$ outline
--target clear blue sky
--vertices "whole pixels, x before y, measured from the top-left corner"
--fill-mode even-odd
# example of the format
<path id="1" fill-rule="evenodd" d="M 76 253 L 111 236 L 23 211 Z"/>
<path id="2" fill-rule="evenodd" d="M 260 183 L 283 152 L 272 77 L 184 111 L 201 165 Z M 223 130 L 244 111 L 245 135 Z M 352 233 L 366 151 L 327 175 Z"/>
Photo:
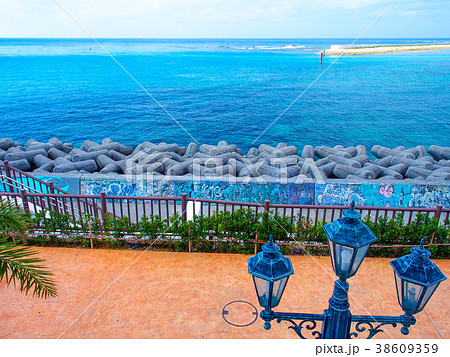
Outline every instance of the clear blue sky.
<path id="1" fill-rule="evenodd" d="M 394 1 L 392 0 L 146 0 L 0 0 L 0 37 L 83 37 L 87 36 L 74 21 L 58 6 L 57 1 L 84 27 L 95 37 L 192 38 L 307 38 L 315 37 L 330 38 L 355 38 Z M 363 37 L 410 38 L 450 38 L 450 0 L 398 0 L 371 28 Z"/>

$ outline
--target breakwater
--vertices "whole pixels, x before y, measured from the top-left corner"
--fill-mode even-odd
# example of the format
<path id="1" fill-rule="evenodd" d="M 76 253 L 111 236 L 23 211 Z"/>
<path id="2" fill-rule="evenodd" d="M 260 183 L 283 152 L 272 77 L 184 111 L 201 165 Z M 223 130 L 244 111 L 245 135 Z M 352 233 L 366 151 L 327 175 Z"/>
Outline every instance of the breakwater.
<path id="1" fill-rule="evenodd" d="M 54 137 L 47 142 L 41 142 L 31 139 L 25 144 L 6 138 L 0 140 L 0 161 L 8 161 L 10 165 L 23 171 L 41 175 L 68 173 L 91 173 L 127 175 L 147 175 L 154 179 L 177 177 L 201 177 L 207 179 L 227 181 L 231 179 L 247 180 L 295 182 L 311 178 L 326 181 L 330 179 L 362 181 L 373 180 L 410 182 L 416 180 L 424 180 L 431 184 L 436 183 L 445 183 L 450 181 L 450 147 L 441 147 L 432 145 L 427 149 L 423 146 L 389 148 L 375 145 L 369 150 L 373 157 L 369 157 L 366 147 L 362 145 L 345 147 L 339 145 L 334 147 L 305 145 L 302 149 L 281 142 L 275 147 L 264 144 L 251 148 L 245 154 L 235 145 L 222 141 L 215 145 L 204 144 L 200 146 L 193 142 L 186 147 L 173 143 L 161 143 L 157 144 L 146 141 L 133 148 L 105 138 L 100 144 L 87 139 L 78 149 L 70 143 L 64 143 Z"/>
<path id="2" fill-rule="evenodd" d="M 364 180 L 425 180 L 431 183 L 450 181 L 450 147 L 442 147 L 431 145 L 427 150 L 423 145 L 411 148 L 399 147 L 393 149 L 375 145 L 370 150 L 376 159 L 369 158 L 366 147 L 361 145 L 348 147 L 338 146 L 333 147 L 321 146 L 314 147 L 307 145 L 300 149 L 281 143 L 274 147 L 264 144 L 252 148 L 245 154 L 235 145 L 222 141 L 215 145 L 204 144 L 199 146 L 193 142 L 186 147 L 174 144 L 143 142 L 134 148 L 105 138 L 100 144 L 87 139 L 79 149 L 68 143 L 63 143 L 54 137 L 45 143 L 34 140 L 30 140 L 25 144 L 7 139 L 0 139 L 0 160 L 8 161 L 10 165 L 23 171 L 38 174 L 59 173 L 85 173 L 151 175 L 155 178 L 166 176 L 192 176 L 228 180 L 232 178 L 250 179 L 285 180 L 293 181 L 310 178 L 325 180 L 329 179 Z"/>
<path id="3" fill-rule="evenodd" d="M 343 147 L 311 146 L 307 145 L 300 149 L 280 142 L 275 148 L 264 144 L 252 148 L 245 154 L 236 146 L 221 142 L 217 145 L 199 145 L 192 143 L 185 147 L 174 144 L 144 142 L 132 148 L 106 139 L 99 143 L 87 140 L 78 148 L 53 138 L 45 143 L 29 140 L 26 145 L 3 138 L 0 142 L 0 160 L 6 160 L 15 167 L 28 171 L 41 180 L 53 182 L 56 187 L 73 194 L 98 195 L 103 192 L 111 196 L 135 196 L 178 197 L 185 193 L 188 197 L 220 200 L 264 203 L 267 198 L 271 203 L 321 205 L 347 205 L 353 200 L 360 206 L 417 207 L 434 208 L 438 205 L 450 208 L 449 149 L 432 145 L 427 149 L 422 146 L 407 148 L 400 147 L 392 149 L 375 145 L 368 152 L 365 146 Z"/>

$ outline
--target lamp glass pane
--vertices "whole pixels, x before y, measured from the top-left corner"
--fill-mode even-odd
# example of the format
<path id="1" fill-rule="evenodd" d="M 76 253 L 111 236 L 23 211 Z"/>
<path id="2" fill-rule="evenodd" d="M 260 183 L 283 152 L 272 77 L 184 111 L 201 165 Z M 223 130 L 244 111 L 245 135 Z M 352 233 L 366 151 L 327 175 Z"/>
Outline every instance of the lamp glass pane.
<path id="1" fill-rule="evenodd" d="M 400 277 L 394 272 L 396 285 L 398 301 L 399 304 L 402 308 L 402 281 Z"/>
<path id="2" fill-rule="evenodd" d="M 368 245 L 360 247 L 357 251 L 355 259 L 351 270 L 350 275 L 351 276 L 355 275 L 365 256 L 370 246 L 370 244 L 368 244 Z"/>
<path id="3" fill-rule="evenodd" d="M 285 278 L 278 280 L 274 282 L 272 298 L 272 303 L 271 307 L 273 308 L 277 306 L 278 306 L 287 283 L 289 277 L 285 277 Z"/>
<path id="4" fill-rule="evenodd" d="M 288 277 L 272 282 L 253 276 L 256 289 L 260 305 L 265 308 L 269 308 L 269 301 L 270 285 L 273 284 L 270 308 L 274 308 L 274 307 L 278 306 L 287 283 Z"/>
<path id="5" fill-rule="evenodd" d="M 335 244 L 335 257 L 334 255 L 336 273 L 339 277 L 346 278 L 350 277 L 350 272 L 352 265 L 352 259 L 354 252 L 354 248 L 349 247 L 338 244 Z"/>
<path id="6" fill-rule="evenodd" d="M 332 263 L 333 269 L 336 273 L 335 262 L 335 243 L 328 239 L 330 255 Z"/>
<path id="7" fill-rule="evenodd" d="M 417 312 L 421 298 L 423 290 L 422 286 L 414 283 L 403 280 L 402 283 L 402 309 L 406 312 L 411 314 L 415 314 Z"/>
<path id="8" fill-rule="evenodd" d="M 266 280 L 253 276 L 255 286 L 260 305 L 265 308 L 267 308 L 269 299 L 268 298 L 270 290 L 270 282 Z"/>
<path id="9" fill-rule="evenodd" d="M 420 312 L 425 306 L 433 294 L 439 284 L 438 282 L 437 284 L 436 284 L 425 289 L 425 291 L 421 301 L 420 302 L 417 312 Z"/>

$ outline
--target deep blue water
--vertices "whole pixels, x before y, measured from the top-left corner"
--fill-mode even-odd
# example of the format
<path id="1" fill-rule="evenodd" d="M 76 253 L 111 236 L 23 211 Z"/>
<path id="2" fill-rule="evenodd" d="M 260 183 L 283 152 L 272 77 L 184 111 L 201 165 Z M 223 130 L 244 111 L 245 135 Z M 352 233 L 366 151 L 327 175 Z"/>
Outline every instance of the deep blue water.
<path id="1" fill-rule="evenodd" d="M 318 51 L 333 44 L 350 44 L 352 40 L 340 39 L 234 40 L 155 40 L 109 39 L 98 41 L 199 143 L 215 144 L 222 139 L 247 150 L 259 135 L 335 60 L 337 56 L 326 56 L 321 66 Z M 45 141 L 53 137 L 79 145 L 87 138 L 98 142 L 107 137 L 133 146 L 142 141 L 188 143 L 193 139 L 93 41 L 86 39 L 0 39 L 0 136 L 24 142 L 32 138 Z M 254 145 L 284 142 L 295 145 L 367 145 L 379 144 L 391 147 L 400 146 L 431 145 L 450 146 L 450 50 L 436 50 L 357 56 L 343 56 L 331 67 L 299 99 Z M 394 44 L 450 42 L 446 40 L 363 39 L 358 44 Z"/>

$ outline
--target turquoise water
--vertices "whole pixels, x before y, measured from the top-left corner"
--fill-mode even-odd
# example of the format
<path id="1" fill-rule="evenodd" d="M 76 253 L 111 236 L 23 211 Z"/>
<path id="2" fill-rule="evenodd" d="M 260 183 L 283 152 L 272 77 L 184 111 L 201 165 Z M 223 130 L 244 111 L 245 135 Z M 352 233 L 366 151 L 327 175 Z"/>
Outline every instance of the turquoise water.
<path id="1" fill-rule="evenodd" d="M 321 66 L 318 51 L 333 44 L 347 44 L 353 41 L 348 39 L 226 40 L 98 40 L 104 47 L 198 142 L 214 144 L 223 139 L 244 149 L 264 143 L 275 144 L 282 141 L 295 145 L 371 145 L 400 146 L 431 145 L 450 146 L 450 50 L 436 50 L 342 57 L 332 66 L 298 100 L 256 143 L 251 143 L 338 57 L 326 55 Z M 79 145 L 86 139 L 99 141 L 107 137 L 134 146 L 142 141 L 188 143 L 194 140 L 163 110 L 91 39 L 0 39 L 0 136 L 26 142 L 30 138 L 45 140 L 54 137 Z M 394 44 L 450 42 L 444 39 L 433 40 L 365 39 L 360 44 Z"/>

